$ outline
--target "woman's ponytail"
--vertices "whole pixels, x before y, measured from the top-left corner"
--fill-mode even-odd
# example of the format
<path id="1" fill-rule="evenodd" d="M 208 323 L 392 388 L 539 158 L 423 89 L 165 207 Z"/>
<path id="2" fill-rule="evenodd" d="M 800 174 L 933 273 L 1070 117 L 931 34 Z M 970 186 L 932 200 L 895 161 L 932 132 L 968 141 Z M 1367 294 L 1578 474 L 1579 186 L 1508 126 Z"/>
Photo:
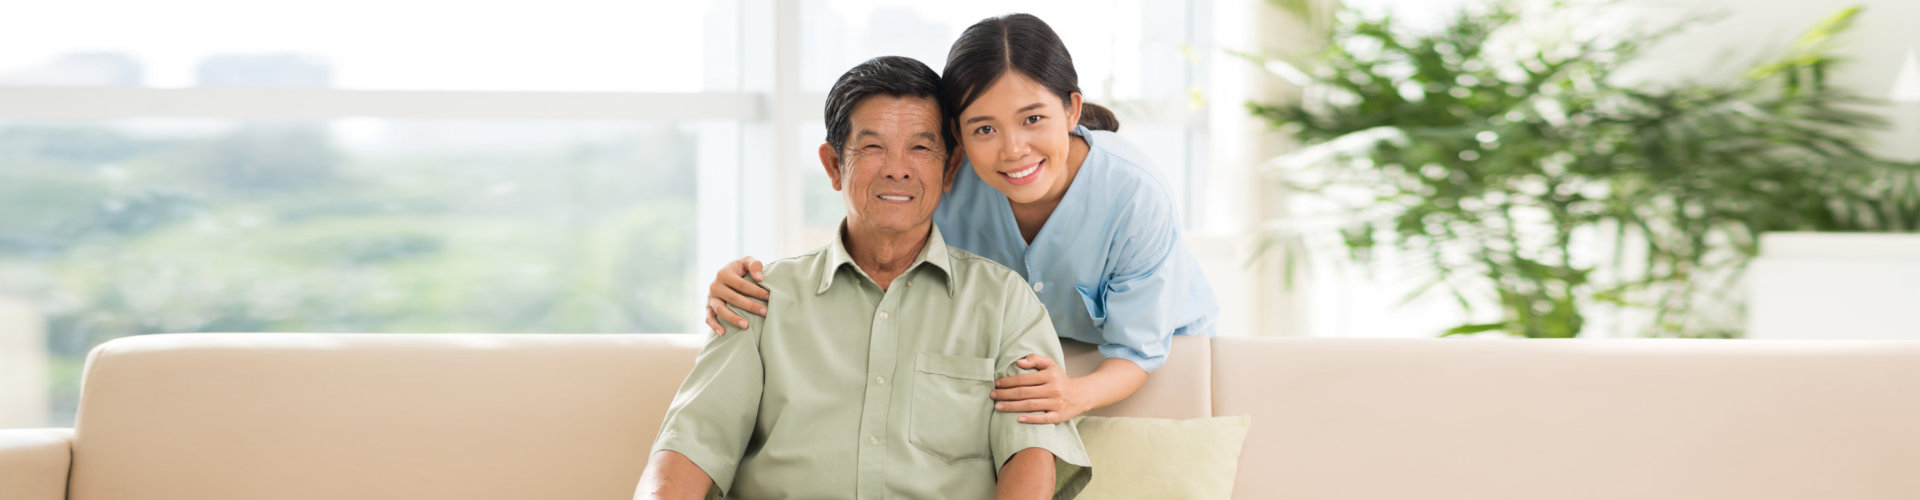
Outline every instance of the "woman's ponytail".
<path id="1" fill-rule="evenodd" d="M 1111 110 L 1105 107 L 1083 101 L 1079 124 L 1093 130 L 1099 130 L 1117 132 L 1120 125 L 1118 120 Z"/>

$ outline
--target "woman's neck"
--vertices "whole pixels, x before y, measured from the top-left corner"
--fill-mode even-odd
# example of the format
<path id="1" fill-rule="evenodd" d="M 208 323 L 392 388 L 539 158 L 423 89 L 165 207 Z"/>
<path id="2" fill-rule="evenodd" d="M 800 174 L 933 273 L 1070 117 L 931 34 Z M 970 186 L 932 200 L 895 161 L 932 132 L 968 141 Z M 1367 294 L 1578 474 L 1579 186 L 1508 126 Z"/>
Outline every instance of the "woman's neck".
<path id="1" fill-rule="evenodd" d="M 1043 197 L 1030 203 L 1022 203 L 1010 202 L 1011 208 L 1024 241 L 1030 245 L 1058 206 L 1080 171 L 1090 148 L 1084 138 L 1078 135 L 1069 134 L 1070 144 L 1065 175 L 1057 177 L 1055 183 Z"/>

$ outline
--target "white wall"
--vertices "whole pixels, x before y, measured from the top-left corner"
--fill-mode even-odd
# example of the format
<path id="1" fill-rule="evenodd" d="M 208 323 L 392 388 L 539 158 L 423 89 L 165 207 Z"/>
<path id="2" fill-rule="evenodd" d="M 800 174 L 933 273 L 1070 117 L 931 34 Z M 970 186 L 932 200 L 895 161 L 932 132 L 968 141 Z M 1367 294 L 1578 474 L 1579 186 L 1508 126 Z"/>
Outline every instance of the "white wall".
<path id="1" fill-rule="evenodd" d="M 1920 323 L 1913 311 L 1913 304 L 1920 304 L 1920 235 L 1894 234 L 1771 233 L 1762 238 L 1762 256 L 1753 263 L 1746 277 L 1749 287 L 1748 339 L 1920 339 Z"/>
<path id="2" fill-rule="evenodd" d="M 1864 7 L 1855 25 L 1837 52 L 1851 61 L 1829 74 L 1830 83 L 1873 98 L 1887 99 L 1907 51 L 1920 47 L 1920 0 L 1855 0 L 1847 2 L 1819 2 L 1800 0 L 1636 0 L 1628 4 L 1653 21 L 1676 20 L 1692 14 L 1723 14 L 1717 21 L 1680 34 L 1651 53 L 1647 65 L 1635 69 L 1634 75 L 1653 81 L 1712 81 L 1736 77 L 1754 62 L 1779 54 L 1815 23 L 1851 4 Z M 1876 135 L 1873 150 L 1881 155 L 1920 162 L 1920 104 L 1894 104 L 1886 114 L 1894 126 Z"/>

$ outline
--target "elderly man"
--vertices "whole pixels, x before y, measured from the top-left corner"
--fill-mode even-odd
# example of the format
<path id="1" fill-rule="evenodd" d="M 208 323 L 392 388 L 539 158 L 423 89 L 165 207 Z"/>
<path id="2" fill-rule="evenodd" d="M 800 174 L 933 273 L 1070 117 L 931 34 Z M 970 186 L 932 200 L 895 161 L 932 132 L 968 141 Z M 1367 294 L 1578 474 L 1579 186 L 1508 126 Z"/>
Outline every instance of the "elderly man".
<path id="1" fill-rule="evenodd" d="M 646 498 L 1023 498 L 1053 498 L 1057 473 L 1062 475 L 1060 497 L 1073 497 L 1092 475 L 1074 424 L 1019 424 L 1014 413 L 994 412 L 989 394 L 996 378 L 1025 372 L 1014 363 L 1029 352 L 1060 359 L 1061 348 L 1043 307 L 1016 273 L 987 259 L 947 246 L 930 218 L 957 169 L 947 168 L 950 143 L 936 99 L 938 76 L 923 63 L 904 57 L 881 57 L 863 63 L 840 77 L 829 94 L 826 112 L 828 135 L 818 154 L 835 190 L 842 192 L 848 209 L 835 241 L 823 249 L 770 264 L 763 273 L 770 296 L 766 314 L 709 341 L 669 409 L 637 495 Z"/>

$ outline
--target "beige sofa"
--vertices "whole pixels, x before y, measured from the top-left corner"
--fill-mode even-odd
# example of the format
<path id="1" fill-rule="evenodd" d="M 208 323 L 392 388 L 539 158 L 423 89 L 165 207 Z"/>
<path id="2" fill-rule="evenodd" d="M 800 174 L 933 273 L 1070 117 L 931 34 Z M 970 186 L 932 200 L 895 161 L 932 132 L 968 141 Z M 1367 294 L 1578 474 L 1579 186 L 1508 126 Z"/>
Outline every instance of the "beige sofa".
<path id="1" fill-rule="evenodd" d="M 1638 340 L 1391 340 L 1387 339 L 1180 338 L 1170 361 L 1135 398 L 1101 413 L 1172 418 L 1252 415 L 1234 499 L 1920 499 L 1920 343 Z M 0 497 L 7 500 L 194 499 L 629 499 L 663 412 L 702 341 L 693 335 L 462 335 L 178 334 L 117 339 L 95 350 L 89 360 L 76 429 L 0 430 Z M 1068 366 L 1089 369 L 1096 354 L 1076 344 Z"/>

